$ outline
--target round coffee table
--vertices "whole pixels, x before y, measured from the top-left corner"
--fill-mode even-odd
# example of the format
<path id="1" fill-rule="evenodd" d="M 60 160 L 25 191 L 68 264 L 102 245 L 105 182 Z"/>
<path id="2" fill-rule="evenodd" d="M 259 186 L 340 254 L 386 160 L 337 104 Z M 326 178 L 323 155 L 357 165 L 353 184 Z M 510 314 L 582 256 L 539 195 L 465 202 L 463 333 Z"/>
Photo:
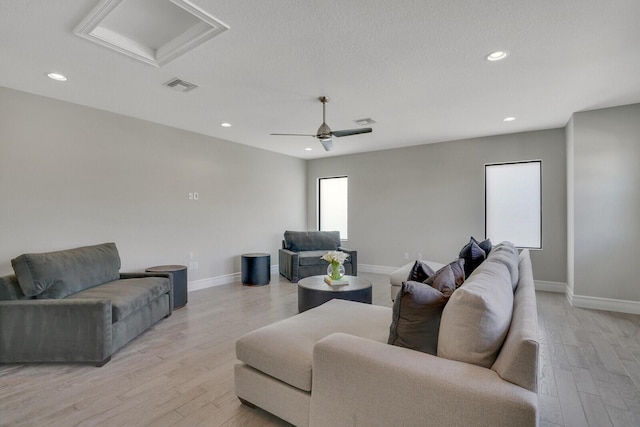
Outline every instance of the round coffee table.
<path id="1" fill-rule="evenodd" d="M 372 304 L 372 283 L 368 280 L 352 276 L 343 276 L 349 281 L 348 285 L 331 286 L 325 283 L 323 275 L 305 277 L 298 282 L 298 311 L 302 312 L 318 306 L 334 298 Z"/>

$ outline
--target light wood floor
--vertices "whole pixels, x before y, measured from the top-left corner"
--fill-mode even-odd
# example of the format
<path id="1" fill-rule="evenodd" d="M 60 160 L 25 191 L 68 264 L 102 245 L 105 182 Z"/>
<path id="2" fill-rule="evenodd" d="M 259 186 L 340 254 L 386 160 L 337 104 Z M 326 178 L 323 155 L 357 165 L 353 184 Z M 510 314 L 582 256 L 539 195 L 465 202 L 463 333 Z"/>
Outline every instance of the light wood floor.
<path id="1" fill-rule="evenodd" d="M 296 286 L 274 275 L 271 286 L 245 287 L 237 283 L 189 293 L 189 304 L 158 324 L 114 355 L 111 362 L 99 369 L 89 365 L 59 364 L 0 365 L 0 426 L 240 426 L 289 426 L 284 422 L 263 411 L 242 406 L 233 393 L 234 345 L 236 338 L 251 330 L 298 313 Z M 538 292 L 539 331 L 542 344 L 541 393 L 541 426 L 640 426 L 640 316 L 579 309 L 569 306 L 562 294 Z M 390 306 L 388 276 L 363 273 L 374 283 L 373 304 Z"/>

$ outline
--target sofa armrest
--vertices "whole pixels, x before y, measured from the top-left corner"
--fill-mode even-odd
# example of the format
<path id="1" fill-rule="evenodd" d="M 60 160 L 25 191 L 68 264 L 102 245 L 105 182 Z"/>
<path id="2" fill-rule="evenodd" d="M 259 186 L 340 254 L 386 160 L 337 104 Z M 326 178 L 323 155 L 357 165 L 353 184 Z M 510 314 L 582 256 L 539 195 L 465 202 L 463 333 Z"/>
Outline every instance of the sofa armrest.
<path id="1" fill-rule="evenodd" d="M 298 281 L 299 257 L 298 253 L 285 249 L 279 249 L 279 273 L 293 283 L 299 282 Z"/>
<path id="2" fill-rule="evenodd" d="M 349 260 L 352 266 L 352 274 L 353 276 L 357 276 L 357 250 L 351 250 L 343 247 L 339 247 L 338 250 L 339 250 L 348 254 L 349 254 Z"/>
<path id="3" fill-rule="evenodd" d="M 93 362 L 100 366 L 110 359 L 112 344 L 112 309 L 110 300 L 56 299 L 0 301 L 0 362 Z"/>
<path id="4" fill-rule="evenodd" d="M 313 349 L 310 427 L 343 425 L 346 419 L 354 425 L 488 426 L 537 426 L 537 394 L 503 380 L 492 370 L 469 364 L 445 359 L 419 352 L 337 332 L 328 336 L 316 343 Z"/>
<path id="5" fill-rule="evenodd" d="M 173 312 L 174 302 L 174 289 L 173 276 L 171 273 L 159 272 L 120 272 L 120 279 L 129 279 L 151 277 L 164 277 L 170 279 L 169 296 L 169 313 Z"/>

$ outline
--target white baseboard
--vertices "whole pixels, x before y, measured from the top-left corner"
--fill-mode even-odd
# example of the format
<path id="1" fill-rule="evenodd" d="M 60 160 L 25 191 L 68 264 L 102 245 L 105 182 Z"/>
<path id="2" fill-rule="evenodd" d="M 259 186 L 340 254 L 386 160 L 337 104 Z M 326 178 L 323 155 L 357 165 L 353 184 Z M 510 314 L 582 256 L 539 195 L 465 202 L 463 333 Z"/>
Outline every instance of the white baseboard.
<path id="1" fill-rule="evenodd" d="M 572 306 L 583 308 L 619 312 L 633 314 L 640 314 L 640 302 L 634 301 L 613 299 L 576 295 L 569 290 L 567 292 L 567 298 Z"/>
<path id="2" fill-rule="evenodd" d="M 575 295 L 566 283 L 539 281 L 535 280 L 535 286 L 536 290 L 541 291 L 565 293 L 568 303 L 574 307 L 634 314 L 640 314 L 640 302 L 596 297 L 579 295 Z"/>
<path id="3" fill-rule="evenodd" d="M 228 284 L 239 282 L 241 281 L 241 273 L 239 272 L 197 280 L 189 281 L 187 285 L 188 291 L 189 292 L 195 291 L 212 287 Z M 271 265 L 271 275 L 275 274 L 279 274 L 279 265 Z"/>
<path id="4" fill-rule="evenodd" d="M 400 267 L 381 266 L 375 265 L 362 264 L 358 264 L 358 271 L 361 272 L 379 274 L 391 274 Z"/>
<path id="5" fill-rule="evenodd" d="M 557 282 L 544 281 L 534 280 L 535 286 L 536 291 L 556 292 L 561 293 L 566 293 L 567 289 L 567 283 Z"/>

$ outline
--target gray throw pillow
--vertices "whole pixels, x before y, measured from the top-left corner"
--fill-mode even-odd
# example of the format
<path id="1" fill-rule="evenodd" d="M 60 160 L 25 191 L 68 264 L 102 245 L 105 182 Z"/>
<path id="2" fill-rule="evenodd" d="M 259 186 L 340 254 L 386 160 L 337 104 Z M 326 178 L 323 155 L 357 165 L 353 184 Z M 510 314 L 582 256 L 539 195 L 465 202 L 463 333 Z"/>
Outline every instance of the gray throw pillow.
<path id="1" fill-rule="evenodd" d="M 488 256 L 492 249 L 492 243 L 490 239 L 486 239 L 482 241 L 481 241 L 476 240 L 472 235 L 471 239 L 476 242 L 485 253 L 487 257 Z"/>
<path id="2" fill-rule="evenodd" d="M 424 281 L 435 274 L 434 270 L 425 262 L 421 260 L 416 260 L 407 278 L 407 281 L 426 282 Z"/>
<path id="3" fill-rule="evenodd" d="M 466 278 L 464 268 L 465 260 L 460 258 L 455 260 L 441 268 L 426 280 L 423 282 L 443 292 L 443 287 L 451 287 L 451 292 L 463 284 Z M 446 281 L 443 282 L 444 276 L 446 274 Z M 436 280 L 438 283 L 436 286 Z"/>
<path id="4" fill-rule="evenodd" d="M 388 343 L 394 345 L 436 355 L 441 315 L 448 298 L 441 292 L 423 283 L 412 281 L 404 281 L 395 301 L 393 308 L 392 321 Z"/>
<path id="5" fill-rule="evenodd" d="M 465 273 L 465 277 L 468 278 L 475 269 L 484 261 L 486 257 L 486 253 L 478 244 L 472 236 L 470 240 L 462 249 L 459 254 L 460 259 L 461 257 L 465 262 L 464 267 Z"/>

